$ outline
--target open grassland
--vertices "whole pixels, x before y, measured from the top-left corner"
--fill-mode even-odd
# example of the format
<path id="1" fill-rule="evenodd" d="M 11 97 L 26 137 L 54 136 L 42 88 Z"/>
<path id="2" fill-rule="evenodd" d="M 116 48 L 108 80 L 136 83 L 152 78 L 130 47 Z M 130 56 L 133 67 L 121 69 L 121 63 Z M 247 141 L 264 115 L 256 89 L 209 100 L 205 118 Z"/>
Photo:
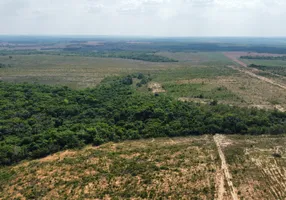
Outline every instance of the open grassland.
<path id="1" fill-rule="evenodd" d="M 178 60 L 181 62 L 186 62 L 194 64 L 208 64 L 206 65 L 215 64 L 223 64 L 221 65 L 227 64 L 231 64 L 231 61 L 220 52 L 160 52 L 156 54 L 167 57 L 177 60 Z"/>
<path id="2" fill-rule="evenodd" d="M 112 198 L 121 199 L 156 199 L 160 198 L 165 199 L 213 199 L 217 197 L 218 177 L 220 169 L 220 163 L 215 144 L 211 135 L 202 136 L 200 137 L 168 138 L 132 141 L 128 141 L 120 143 L 110 143 L 97 147 L 88 147 L 82 150 L 74 151 L 67 151 L 55 154 L 39 160 L 27 161 L 15 166 L 0 169 L 0 199 L 108 199 Z"/>
<path id="3" fill-rule="evenodd" d="M 286 199 L 286 193 L 286 139 L 285 135 L 279 136 L 240 136 L 236 135 L 234 136 L 226 136 L 223 143 L 223 149 L 229 168 L 234 186 L 240 199 Z"/>
<path id="4" fill-rule="evenodd" d="M 122 59 L 110 58 L 98 58 L 74 56 L 64 56 L 42 55 L 36 55 L 24 56 L 16 55 L 11 59 L 7 56 L 0 56 L 0 63 L 12 65 L 9 67 L 0 69 L 0 79 L 13 82 L 35 82 L 47 84 L 54 84 L 65 85 L 76 88 L 92 87 L 100 83 L 101 80 L 107 76 L 115 75 L 130 74 L 135 72 L 150 73 L 152 74 L 155 71 L 178 67 L 178 65 L 173 63 L 155 63 Z"/>

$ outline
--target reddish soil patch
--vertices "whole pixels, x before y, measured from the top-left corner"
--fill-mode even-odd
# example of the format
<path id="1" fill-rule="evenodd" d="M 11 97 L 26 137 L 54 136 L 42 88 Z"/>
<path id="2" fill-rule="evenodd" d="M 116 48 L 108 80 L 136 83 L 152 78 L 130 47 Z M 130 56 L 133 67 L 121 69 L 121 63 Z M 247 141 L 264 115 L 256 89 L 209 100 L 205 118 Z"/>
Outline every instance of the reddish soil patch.
<path id="1" fill-rule="evenodd" d="M 248 67 L 247 64 L 246 64 L 238 59 L 241 55 L 242 57 L 242 54 L 244 52 L 242 52 L 228 52 L 224 53 L 224 55 L 236 63 L 237 63 L 244 67 Z M 238 53 L 242 53 L 241 54 L 240 54 Z M 246 53 L 245 55 L 247 55 Z"/>

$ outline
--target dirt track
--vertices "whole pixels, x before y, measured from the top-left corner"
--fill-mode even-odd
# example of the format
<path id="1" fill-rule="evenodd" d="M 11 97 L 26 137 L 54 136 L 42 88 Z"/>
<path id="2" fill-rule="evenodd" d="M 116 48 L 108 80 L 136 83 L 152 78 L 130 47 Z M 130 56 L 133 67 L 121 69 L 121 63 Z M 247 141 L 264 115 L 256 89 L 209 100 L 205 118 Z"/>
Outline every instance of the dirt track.
<path id="1" fill-rule="evenodd" d="M 221 148 L 221 145 L 224 139 L 224 136 L 216 134 L 214 137 L 214 140 L 216 144 L 221 161 L 221 169 L 223 170 L 225 178 L 231 191 L 230 192 L 233 200 L 238 200 L 238 197 L 236 191 L 237 191 L 233 184 L 232 179 L 232 177 L 229 171 L 224 154 Z M 224 186 L 224 182 L 223 179 L 220 183 L 220 185 L 218 191 L 218 200 L 222 200 L 223 199 L 225 190 Z"/>
<path id="2" fill-rule="evenodd" d="M 224 54 L 225 56 L 235 62 L 239 64 L 244 67 L 248 67 L 247 64 L 246 64 L 238 59 L 235 54 L 225 53 Z"/>
<path id="3" fill-rule="evenodd" d="M 256 74 L 246 69 L 242 69 L 234 66 L 227 66 L 233 69 L 247 74 L 255 78 L 259 79 L 263 81 L 279 87 L 286 90 L 286 86 L 281 84 L 277 83 L 274 81 L 270 79 Z M 238 59 L 235 54 L 225 53 L 224 54 L 224 55 L 233 61 L 246 68 L 248 68 L 247 64 L 246 64 Z"/>
<path id="4" fill-rule="evenodd" d="M 227 66 L 233 69 L 247 74 L 251 76 L 261 80 L 263 81 L 279 87 L 286 90 L 286 86 L 281 84 L 277 83 L 270 79 L 256 74 L 245 69 L 243 69 L 233 66 Z"/>

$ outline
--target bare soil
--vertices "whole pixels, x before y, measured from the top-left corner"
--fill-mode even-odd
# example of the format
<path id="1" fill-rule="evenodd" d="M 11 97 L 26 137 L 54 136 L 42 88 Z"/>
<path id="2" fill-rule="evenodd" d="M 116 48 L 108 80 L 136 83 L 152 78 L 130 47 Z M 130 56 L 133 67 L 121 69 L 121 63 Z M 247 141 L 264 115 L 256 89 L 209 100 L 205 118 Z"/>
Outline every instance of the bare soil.
<path id="1" fill-rule="evenodd" d="M 153 93 L 162 93 L 167 92 L 161 87 L 163 86 L 159 83 L 155 82 L 152 82 L 148 84 L 148 88 L 151 89 Z"/>

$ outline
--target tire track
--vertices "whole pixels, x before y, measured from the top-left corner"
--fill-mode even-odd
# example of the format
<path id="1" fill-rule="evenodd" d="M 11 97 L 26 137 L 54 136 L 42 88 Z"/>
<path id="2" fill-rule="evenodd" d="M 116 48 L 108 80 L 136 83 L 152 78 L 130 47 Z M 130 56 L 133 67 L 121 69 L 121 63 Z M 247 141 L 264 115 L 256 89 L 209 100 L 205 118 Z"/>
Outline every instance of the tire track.
<path id="1" fill-rule="evenodd" d="M 221 145 L 222 141 L 224 140 L 224 136 L 217 134 L 213 137 L 216 144 L 217 148 L 221 161 L 221 168 L 224 173 L 225 178 L 228 185 L 231 191 L 230 192 L 233 200 L 237 200 L 239 199 L 236 192 L 237 191 L 233 184 L 232 180 L 232 177 L 229 171 L 228 166 L 226 161 L 225 156 L 222 150 Z M 220 194 L 226 190 L 222 188 L 221 184 L 218 191 L 218 199 L 220 200 L 223 198 L 223 194 Z M 219 183 L 222 184 L 224 183 Z M 224 185 L 223 187 L 224 188 Z"/>

